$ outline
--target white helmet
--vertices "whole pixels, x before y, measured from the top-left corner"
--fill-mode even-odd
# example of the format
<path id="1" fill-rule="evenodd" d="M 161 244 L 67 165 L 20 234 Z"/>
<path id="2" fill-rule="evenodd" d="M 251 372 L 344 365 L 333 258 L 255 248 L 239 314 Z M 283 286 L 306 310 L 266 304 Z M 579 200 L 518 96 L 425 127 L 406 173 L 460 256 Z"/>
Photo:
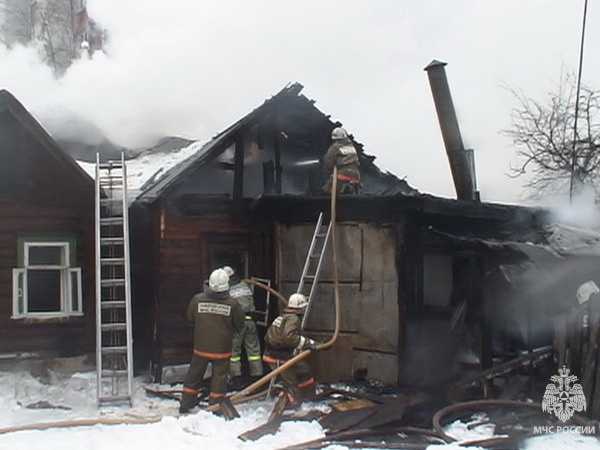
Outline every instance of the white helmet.
<path id="1" fill-rule="evenodd" d="M 214 292 L 224 292 L 229 290 L 229 277 L 226 272 L 222 269 L 215 269 L 211 274 L 209 278 L 209 288 Z"/>
<path id="2" fill-rule="evenodd" d="M 223 266 L 222 268 L 229 277 L 231 277 L 235 272 L 232 267 L 228 266 Z"/>
<path id="3" fill-rule="evenodd" d="M 298 309 L 306 307 L 308 304 L 308 300 L 305 295 L 304 295 L 300 293 L 295 293 L 290 296 L 288 304 L 288 307 L 293 308 L 298 308 Z"/>
<path id="4" fill-rule="evenodd" d="M 580 305 L 588 301 L 590 296 L 595 293 L 600 293 L 600 290 L 597 285 L 592 281 L 590 280 L 580 285 L 577 291 L 577 298 Z"/>
<path id="5" fill-rule="evenodd" d="M 348 138 L 348 135 L 345 129 L 341 127 L 337 127 L 332 130 L 331 138 L 334 140 L 338 140 Z"/>

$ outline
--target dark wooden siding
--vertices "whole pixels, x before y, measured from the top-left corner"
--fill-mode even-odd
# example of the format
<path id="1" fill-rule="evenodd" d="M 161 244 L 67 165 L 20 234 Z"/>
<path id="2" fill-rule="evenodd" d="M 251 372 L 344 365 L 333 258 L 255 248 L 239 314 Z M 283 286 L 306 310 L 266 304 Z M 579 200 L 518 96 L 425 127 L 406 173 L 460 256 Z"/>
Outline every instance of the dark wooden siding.
<path id="1" fill-rule="evenodd" d="M 192 352 L 193 327 L 185 318 L 186 309 L 194 294 L 203 290 L 203 284 L 214 268 L 210 264 L 212 248 L 228 243 L 248 251 L 251 259 L 250 269 L 252 275 L 264 276 L 270 274 L 270 260 L 264 256 L 269 253 L 266 249 L 269 245 L 268 230 L 251 219 L 238 214 L 210 213 L 200 216 L 179 215 L 174 213 L 168 208 L 157 207 L 146 219 L 146 230 L 135 229 L 140 236 L 132 236 L 133 241 L 140 239 L 136 245 L 134 265 L 142 258 L 153 258 L 152 262 L 136 276 L 134 270 L 134 285 L 139 287 L 134 296 L 134 309 L 135 319 L 144 337 L 138 343 L 138 353 L 149 353 L 149 349 L 139 347 L 151 345 L 151 355 L 155 377 L 159 377 L 163 366 L 189 363 Z M 135 309 L 152 308 L 152 316 L 144 318 L 135 313 Z M 147 279 L 147 273 L 156 273 L 154 281 Z M 145 213 L 137 209 L 134 216 L 139 217 Z M 152 286 L 152 289 L 142 289 L 143 285 Z M 148 303 L 150 296 L 154 298 L 153 304 Z M 139 325 L 142 320 L 147 321 L 143 326 Z M 152 235 L 160 238 L 153 241 Z"/>
<path id="2" fill-rule="evenodd" d="M 47 351 L 61 355 L 82 354 L 93 350 L 95 337 L 94 308 L 94 228 L 93 207 L 86 210 L 72 208 L 39 206 L 8 202 L 3 196 L 0 201 L 0 351 L 26 351 L 30 352 Z M 28 319 L 11 319 L 12 311 L 12 269 L 18 266 L 18 236 L 71 236 L 76 238 L 76 265 L 82 268 L 82 279 L 84 316 L 52 321 L 47 320 L 35 321 Z"/>
<path id="3" fill-rule="evenodd" d="M 33 352 L 46 351 L 60 355 L 82 354 L 93 350 L 95 338 L 94 283 L 95 278 L 94 215 L 94 185 L 92 180 L 79 169 L 75 162 L 63 153 L 30 115 L 13 99 L 9 101 L 15 108 L 4 110 L 0 115 L 0 174 L 10 174 L 10 182 L 0 183 L 0 352 L 20 351 Z M 20 236 L 38 237 L 57 236 L 76 239 L 76 265 L 82 269 L 83 316 L 64 319 L 12 319 L 12 292 L 13 288 L 12 271 L 18 264 L 18 240 Z"/>

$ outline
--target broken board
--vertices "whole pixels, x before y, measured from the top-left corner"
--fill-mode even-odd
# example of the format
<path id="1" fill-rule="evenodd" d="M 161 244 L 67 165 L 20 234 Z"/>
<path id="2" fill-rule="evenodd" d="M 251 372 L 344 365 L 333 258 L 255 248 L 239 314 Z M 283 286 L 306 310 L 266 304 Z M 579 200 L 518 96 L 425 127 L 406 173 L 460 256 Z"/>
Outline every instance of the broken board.
<path id="1" fill-rule="evenodd" d="M 258 439 L 266 435 L 276 433 L 284 419 L 284 418 L 280 416 L 260 426 L 253 429 L 247 431 L 239 435 L 238 438 L 244 441 L 253 441 Z"/>
<path id="2" fill-rule="evenodd" d="M 271 421 L 251 430 L 249 430 L 239 435 L 238 438 L 244 441 L 253 441 L 259 439 L 264 436 L 269 434 L 273 434 L 277 432 L 281 424 L 285 421 L 312 421 L 317 419 L 323 415 L 320 412 L 311 410 L 304 414 L 305 415 L 294 414 L 290 416 L 284 416 L 282 415 L 277 417 Z"/>
<path id="3" fill-rule="evenodd" d="M 354 400 L 345 401 L 332 404 L 331 403 L 331 407 L 341 412 L 354 410 L 367 408 L 368 407 L 372 407 L 376 405 L 375 403 L 367 399 L 356 399 Z"/>

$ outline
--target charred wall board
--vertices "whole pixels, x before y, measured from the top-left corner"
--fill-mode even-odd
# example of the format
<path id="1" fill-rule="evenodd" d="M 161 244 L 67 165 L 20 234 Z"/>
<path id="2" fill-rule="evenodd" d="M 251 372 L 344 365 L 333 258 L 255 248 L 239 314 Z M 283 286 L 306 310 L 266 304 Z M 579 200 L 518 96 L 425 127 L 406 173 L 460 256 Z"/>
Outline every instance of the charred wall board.
<path id="1" fill-rule="evenodd" d="M 160 230 L 153 235 L 161 238 L 156 240 L 157 250 L 157 257 L 154 263 L 157 276 L 155 283 L 155 300 L 152 317 L 155 333 L 152 344 L 153 363 L 158 367 L 166 365 L 188 363 L 192 354 L 193 326 L 186 321 L 185 314 L 189 302 L 195 293 L 202 291 L 204 282 L 215 267 L 226 263 L 220 260 L 230 254 L 247 253 L 249 276 L 261 276 L 270 275 L 269 258 L 265 256 L 265 247 L 268 247 L 268 229 L 245 216 L 206 211 L 201 215 L 183 215 L 167 206 L 156 208 L 152 219 L 147 220 Z M 134 305 L 143 302 L 148 300 L 134 298 Z M 138 278 L 134 285 L 143 284 Z M 208 202 L 203 207 L 210 207 Z M 218 211 L 221 206 L 215 205 Z"/>
<path id="2" fill-rule="evenodd" d="M 395 229 L 382 225 L 359 223 L 338 223 L 337 256 L 340 285 L 341 315 L 340 319 L 342 336 L 330 351 L 315 355 L 318 378 L 322 381 L 332 381 L 352 378 L 355 372 L 365 372 L 367 362 L 375 364 L 377 371 L 372 367 L 366 372 L 369 379 L 396 384 L 398 376 L 398 339 L 400 327 L 398 297 L 398 280 L 396 264 L 397 238 Z M 314 224 L 279 224 L 277 230 L 279 284 L 283 294 L 289 296 L 297 287 L 314 229 Z M 308 333 L 320 339 L 329 339 L 334 328 L 334 300 L 332 250 L 328 248 L 321 277 L 308 315 L 306 328 Z"/>
<path id="3" fill-rule="evenodd" d="M 280 224 L 278 228 L 279 236 L 278 249 L 279 259 L 283 262 L 279 264 L 279 277 L 281 282 L 299 283 L 300 277 L 315 227 L 317 218 L 315 216 L 315 223 L 303 225 Z M 360 283 L 362 278 L 363 248 L 362 227 L 357 224 L 338 225 L 337 237 L 338 279 L 344 283 Z M 320 280 L 324 282 L 333 282 L 333 274 L 332 245 L 331 239 L 326 248 Z"/>

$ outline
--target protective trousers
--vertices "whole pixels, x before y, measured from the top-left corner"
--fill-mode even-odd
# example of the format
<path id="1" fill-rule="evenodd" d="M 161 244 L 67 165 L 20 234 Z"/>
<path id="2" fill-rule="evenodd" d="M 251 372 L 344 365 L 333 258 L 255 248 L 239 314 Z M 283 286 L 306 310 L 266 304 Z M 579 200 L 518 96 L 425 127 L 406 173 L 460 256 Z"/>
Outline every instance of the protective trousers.
<path id="1" fill-rule="evenodd" d="M 338 168 L 337 183 L 337 194 L 362 194 L 362 186 L 360 172 L 357 164 L 351 164 L 344 166 Z M 332 193 L 333 179 L 333 175 L 331 175 L 323 187 L 323 191 L 330 194 Z"/>
<path id="2" fill-rule="evenodd" d="M 260 343 L 255 322 L 247 316 L 244 327 L 239 333 L 235 333 L 232 344 L 232 356 L 230 360 L 230 373 L 231 377 L 241 376 L 241 364 L 242 344 L 245 348 L 251 376 L 259 376 L 263 375 L 263 367 L 261 359 Z"/>
<path id="3" fill-rule="evenodd" d="M 229 358 L 211 359 L 194 354 L 183 383 L 183 391 L 180 404 L 180 411 L 187 411 L 196 405 L 198 393 L 201 385 L 209 362 L 212 364 L 212 371 L 210 387 L 210 395 L 209 400 L 211 403 L 225 396 L 227 392 L 227 388 L 229 365 Z"/>
<path id="4" fill-rule="evenodd" d="M 309 400 L 315 396 L 315 380 L 312 375 L 312 372 L 308 363 L 304 360 L 300 360 L 290 368 L 279 374 L 281 382 L 286 390 L 293 396 L 296 401 Z M 269 364 L 271 370 L 275 370 L 279 366 L 287 362 L 282 360 L 277 361 L 267 357 L 264 357 L 265 361 Z"/>

